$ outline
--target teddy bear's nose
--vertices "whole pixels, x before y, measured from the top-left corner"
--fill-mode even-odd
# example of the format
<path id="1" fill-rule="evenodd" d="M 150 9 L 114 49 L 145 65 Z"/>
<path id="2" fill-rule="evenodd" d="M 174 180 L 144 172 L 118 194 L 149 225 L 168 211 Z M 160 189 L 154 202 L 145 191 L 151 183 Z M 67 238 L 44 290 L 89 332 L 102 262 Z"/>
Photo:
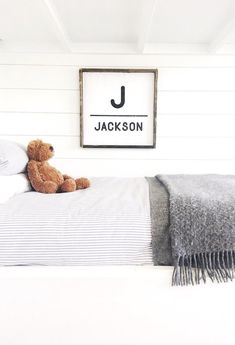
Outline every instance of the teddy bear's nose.
<path id="1" fill-rule="evenodd" d="M 51 146 L 49 147 L 50 151 L 52 151 L 53 153 L 54 149 L 53 146 Z"/>

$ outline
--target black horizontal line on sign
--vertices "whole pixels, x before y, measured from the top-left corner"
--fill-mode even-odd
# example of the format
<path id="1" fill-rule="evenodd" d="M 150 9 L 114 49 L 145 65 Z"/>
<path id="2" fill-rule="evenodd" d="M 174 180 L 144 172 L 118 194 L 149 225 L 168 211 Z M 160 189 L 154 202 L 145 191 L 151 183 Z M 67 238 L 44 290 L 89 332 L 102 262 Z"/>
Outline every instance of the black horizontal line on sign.
<path id="1" fill-rule="evenodd" d="M 148 115 L 136 115 L 132 114 L 124 115 L 119 115 L 103 114 L 90 114 L 90 116 L 95 117 L 148 117 Z"/>

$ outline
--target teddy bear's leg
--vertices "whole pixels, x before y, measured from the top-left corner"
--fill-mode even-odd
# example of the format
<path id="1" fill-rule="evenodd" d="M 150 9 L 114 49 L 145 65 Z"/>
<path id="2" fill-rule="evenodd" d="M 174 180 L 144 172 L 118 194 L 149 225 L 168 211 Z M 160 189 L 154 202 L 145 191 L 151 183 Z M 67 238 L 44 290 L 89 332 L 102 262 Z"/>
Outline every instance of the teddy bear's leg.
<path id="1" fill-rule="evenodd" d="M 76 183 L 74 179 L 70 178 L 71 179 L 66 179 L 62 184 L 60 187 L 60 191 L 63 192 L 72 192 L 76 190 Z"/>
<path id="2" fill-rule="evenodd" d="M 48 194 L 52 193 L 56 193 L 58 188 L 58 186 L 55 182 L 51 181 L 46 181 L 42 184 L 40 192 L 41 191 L 43 193 L 48 193 Z"/>
<path id="3" fill-rule="evenodd" d="M 75 180 L 76 184 L 76 189 L 85 189 L 89 187 L 90 185 L 90 181 L 86 178 L 79 178 Z"/>

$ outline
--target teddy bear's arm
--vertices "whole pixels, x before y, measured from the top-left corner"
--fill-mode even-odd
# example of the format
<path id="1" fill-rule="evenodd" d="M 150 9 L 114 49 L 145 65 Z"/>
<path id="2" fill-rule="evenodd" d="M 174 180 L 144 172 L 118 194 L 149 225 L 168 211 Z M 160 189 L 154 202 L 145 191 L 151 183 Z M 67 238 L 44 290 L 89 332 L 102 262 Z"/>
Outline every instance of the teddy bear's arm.
<path id="1" fill-rule="evenodd" d="M 56 192 L 58 188 L 57 184 L 51 181 L 43 181 L 41 177 L 38 169 L 37 162 L 33 160 L 32 160 L 28 163 L 27 170 L 29 179 L 33 187 L 37 192 L 46 193 L 54 193 Z"/>

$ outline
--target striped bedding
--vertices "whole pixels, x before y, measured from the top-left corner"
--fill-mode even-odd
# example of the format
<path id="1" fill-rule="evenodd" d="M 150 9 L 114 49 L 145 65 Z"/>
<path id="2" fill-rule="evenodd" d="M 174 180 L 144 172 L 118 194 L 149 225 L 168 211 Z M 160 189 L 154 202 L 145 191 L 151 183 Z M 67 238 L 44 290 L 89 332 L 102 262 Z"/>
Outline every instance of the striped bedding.
<path id="1" fill-rule="evenodd" d="M 67 194 L 55 194 L 49 195 L 33 192 L 24 193 L 14 197 L 0 207 L 0 265 L 140 265 L 153 264 L 151 242 L 151 226 L 148 183 L 145 178 L 92 178 L 92 188 Z"/>

